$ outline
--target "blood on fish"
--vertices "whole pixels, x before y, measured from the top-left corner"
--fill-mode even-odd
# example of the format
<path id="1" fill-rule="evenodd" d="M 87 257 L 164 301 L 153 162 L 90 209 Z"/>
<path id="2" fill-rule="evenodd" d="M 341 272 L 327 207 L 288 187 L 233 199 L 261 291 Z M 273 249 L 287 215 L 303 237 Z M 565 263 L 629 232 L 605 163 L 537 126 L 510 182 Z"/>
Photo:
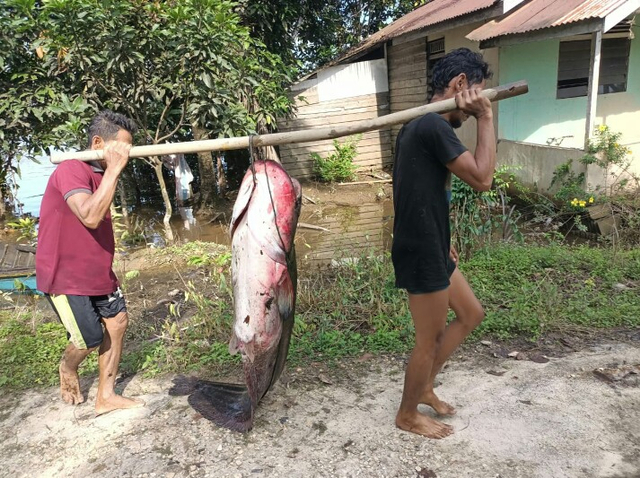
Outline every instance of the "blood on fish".
<path id="1" fill-rule="evenodd" d="M 190 379 L 173 387 L 171 394 L 189 395 L 189 404 L 206 418 L 223 427 L 243 432 L 250 430 L 253 425 L 255 407 L 278 379 L 286 362 L 294 321 L 297 276 L 294 239 L 302 198 L 300 185 L 279 164 L 272 161 L 256 161 L 253 168 L 247 171 L 243 180 L 243 194 L 236 199 L 230 230 L 232 239 L 232 280 L 236 323 L 229 345 L 230 354 L 241 352 L 245 379 L 245 385 L 238 385 Z M 263 302 L 262 296 L 268 296 Z"/>

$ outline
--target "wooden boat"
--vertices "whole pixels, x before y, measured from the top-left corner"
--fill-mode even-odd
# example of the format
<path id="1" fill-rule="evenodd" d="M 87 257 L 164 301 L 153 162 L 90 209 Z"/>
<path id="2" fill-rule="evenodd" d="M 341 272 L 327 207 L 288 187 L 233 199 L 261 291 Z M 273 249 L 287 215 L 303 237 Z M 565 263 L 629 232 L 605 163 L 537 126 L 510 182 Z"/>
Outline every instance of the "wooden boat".
<path id="1" fill-rule="evenodd" d="M 16 244 L 4 243 L 0 243 L 0 290 L 14 292 L 27 292 L 36 293 L 35 256 L 36 248 L 31 246 Z"/>

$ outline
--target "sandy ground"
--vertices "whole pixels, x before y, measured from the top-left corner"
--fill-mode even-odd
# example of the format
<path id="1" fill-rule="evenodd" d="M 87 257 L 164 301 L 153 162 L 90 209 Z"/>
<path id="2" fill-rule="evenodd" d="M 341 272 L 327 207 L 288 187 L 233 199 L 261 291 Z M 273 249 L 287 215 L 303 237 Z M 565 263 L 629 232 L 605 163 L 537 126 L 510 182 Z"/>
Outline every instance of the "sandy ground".
<path id="1" fill-rule="evenodd" d="M 403 381 L 404 358 L 372 358 L 331 370 L 292 370 L 260 403 L 254 430 L 244 435 L 217 428 L 194 412 L 183 397 L 169 397 L 172 376 L 148 381 L 137 376 L 122 382 L 126 394 L 141 396 L 148 402 L 145 408 L 93 417 L 96 383 L 82 383 L 89 391 L 89 402 L 75 407 L 62 403 L 56 389 L 0 396 L 0 476 L 86 476 L 337 477 L 503 477 L 595 477 L 640 478 L 640 374 L 631 374 L 617 381 L 605 381 L 592 372 L 596 369 L 640 364 L 639 343 L 604 342 L 544 363 L 480 354 L 481 344 L 463 349 L 443 372 L 437 392 L 458 407 L 458 416 L 447 420 L 455 427 L 455 434 L 441 441 L 431 440 L 400 431 L 393 425 Z"/>

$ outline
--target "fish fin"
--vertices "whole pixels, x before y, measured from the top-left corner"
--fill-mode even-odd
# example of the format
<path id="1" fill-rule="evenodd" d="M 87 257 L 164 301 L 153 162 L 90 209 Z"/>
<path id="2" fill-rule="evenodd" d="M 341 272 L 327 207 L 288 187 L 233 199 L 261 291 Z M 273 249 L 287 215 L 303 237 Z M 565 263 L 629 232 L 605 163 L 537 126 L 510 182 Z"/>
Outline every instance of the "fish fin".
<path id="1" fill-rule="evenodd" d="M 247 222 L 249 230 L 252 236 L 261 247 L 261 251 L 274 261 L 284 265 L 286 264 L 286 252 L 280 239 L 279 235 L 275 232 L 275 228 L 266 234 L 258 234 L 253 231 L 261 231 L 263 218 L 255 214 L 248 213 Z"/>
<path id="2" fill-rule="evenodd" d="M 170 390 L 169 395 L 184 395 L 189 394 L 188 402 L 194 410 L 201 414 L 204 418 L 213 422 L 219 426 L 240 432 L 247 432 L 253 427 L 253 408 L 251 400 L 246 388 L 241 385 L 201 380 L 191 377 L 177 377 L 174 381 L 174 387 Z"/>
<path id="3" fill-rule="evenodd" d="M 254 341 L 253 338 L 250 342 L 244 343 L 243 350 L 247 358 L 253 363 L 255 359 L 254 345 Z"/>
<path id="4" fill-rule="evenodd" d="M 170 396 L 181 396 L 188 395 L 195 391 L 197 386 L 198 380 L 196 377 L 192 377 L 180 375 L 176 377 L 172 380 L 173 384 L 172 388 L 168 392 Z"/>
<path id="5" fill-rule="evenodd" d="M 245 213 L 252 196 L 255 186 L 251 169 L 248 169 L 241 184 L 238 195 L 234 204 L 230 226 L 230 236 L 233 237 L 236 228 L 241 218 Z"/>
<path id="6" fill-rule="evenodd" d="M 282 325 L 281 338 L 278 346 L 278 350 L 275 364 L 269 388 L 271 388 L 279 378 L 284 368 L 289 349 L 290 341 L 294 323 L 295 302 L 297 285 L 297 268 L 295 256 L 295 248 L 292 248 L 288 260 L 288 268 L 278 285 L 278 303 L 279 313 L 282 320 Z"/>
<path id="7" fill-rule="evenodd" d="M 238 339 L 235 333 L 232 333 L 232 335 L 229 344 L 229 352 L 231 355 L 235 355 L 239 350 Z"/>

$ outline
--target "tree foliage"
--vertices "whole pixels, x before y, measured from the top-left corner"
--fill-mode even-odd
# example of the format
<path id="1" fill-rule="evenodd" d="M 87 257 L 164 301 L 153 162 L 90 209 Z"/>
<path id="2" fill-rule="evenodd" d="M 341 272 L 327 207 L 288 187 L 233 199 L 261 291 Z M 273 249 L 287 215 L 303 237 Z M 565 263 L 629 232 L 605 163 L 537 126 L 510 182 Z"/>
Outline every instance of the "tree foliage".
<path id="1" fill-rule="evenodd" d="M 0 109 L 4 134 L 3 152 L 21 148 L 39 152 L 49 147 L 85 147 L 87 139 L 84 132 L 90 118 L 100 109 L 109 108 L 133 118 L 141 131 L 136 144 L 160 143 L 172 139 L 192 139 L 193 127 L 205 132 L 207 137 L 235 136 L 271 128 L 276 118 L 286 116 L 292 106 L 284 91 L 292 79 L 292 70 L 286 65 L 259 40 L 251 36 L 249 27 L 243 24 L 238 3 L 232 0 L 187 0 L 162 2 L 142 0 L 50 0 L 42 3 L 32 0 L 6 0 L 0 8 L 2 50 L 9 53 L 0 59 Z M 162 186 L 160 158 L 150 158 L 147 162 L 153 166 Z"/>
<path id="2" fill-rule="evenodd" d="M 298 61 L 303 70 L 311 70 L 331 60 L 398 18 L 424 4 L 426 0 L 243 0 L 241 3 L 242 13 L 245 23 L 251 27 L 254 36 L 261 39 L 271 51 L 279 53 L 285 60 Z"/>

